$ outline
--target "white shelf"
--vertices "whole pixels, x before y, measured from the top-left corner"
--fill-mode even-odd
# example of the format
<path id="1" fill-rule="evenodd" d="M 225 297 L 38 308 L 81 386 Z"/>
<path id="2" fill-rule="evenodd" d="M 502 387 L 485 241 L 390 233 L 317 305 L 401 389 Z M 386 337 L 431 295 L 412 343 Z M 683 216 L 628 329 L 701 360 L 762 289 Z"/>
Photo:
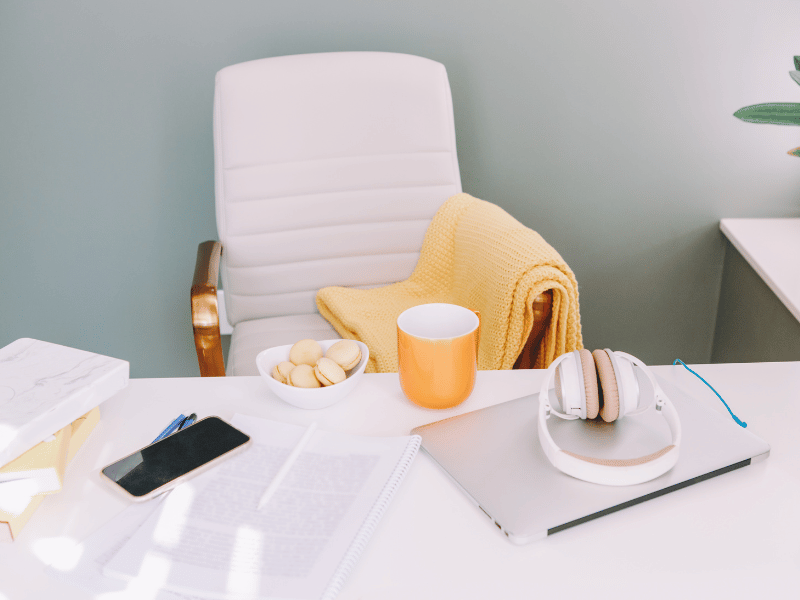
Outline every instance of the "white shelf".
<path id="1" fill-rule="evenodd" d="M 754 219 L 729 218 L 720 220 L 720 228 L 733 245 L 784 304 L 799 322 L 800 320 L 800 218 Z"/>

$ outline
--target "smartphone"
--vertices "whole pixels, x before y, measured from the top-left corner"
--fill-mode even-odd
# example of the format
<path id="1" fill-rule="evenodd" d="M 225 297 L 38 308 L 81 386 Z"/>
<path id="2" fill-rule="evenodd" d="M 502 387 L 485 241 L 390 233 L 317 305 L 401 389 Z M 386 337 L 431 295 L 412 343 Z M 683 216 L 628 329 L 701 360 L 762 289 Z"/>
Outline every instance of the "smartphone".
<path id="1" fill-rule="evenodd" d="M 250 443 L 250 437 L 218 417 L 210 416 L 197 421 L 191 425 L 165 438 L 151 444 L 101 469 L 101 477 L 134 501 L 143 501 L 155 496 L 202 472 L 246 448 Z"/>

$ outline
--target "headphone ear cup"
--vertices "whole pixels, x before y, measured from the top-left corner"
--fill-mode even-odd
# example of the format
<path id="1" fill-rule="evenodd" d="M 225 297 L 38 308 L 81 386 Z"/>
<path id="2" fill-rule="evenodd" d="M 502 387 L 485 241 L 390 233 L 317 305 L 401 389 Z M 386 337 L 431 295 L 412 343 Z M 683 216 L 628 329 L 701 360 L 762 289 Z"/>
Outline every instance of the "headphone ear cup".
<path id="1" fill-rule="evenodd" d="M 586 419 L 593 419 L 598 416 L 600 405 L 600 399 L 597 381 L 597 375 L 595 365 L 595 361 L 591 353 L 585 349 L 579 350 L 585 390 L 586 404 Z"/>
<path id="2" fill-rule="evenodd" d="M 615 372 L 617 379 L 620 397 L 620 418 L 637 410 L 642 402 L 640 386 L 634 368 L 634 364 L 627 358 L 615 352 L 605 349 L 611 358 L 612 364 L 615 368 Z"/>
<path id="3" fill-rule="evenodd" d="M 612 422 L 619 418 L 620 406 L 619 389 L 611 360 L 605 350 L 595 350 L 592 354 L 595 364 L 600 385 L 602 398 L 602 406 L 599 411 L 600 417 L 606 422 Z"/>

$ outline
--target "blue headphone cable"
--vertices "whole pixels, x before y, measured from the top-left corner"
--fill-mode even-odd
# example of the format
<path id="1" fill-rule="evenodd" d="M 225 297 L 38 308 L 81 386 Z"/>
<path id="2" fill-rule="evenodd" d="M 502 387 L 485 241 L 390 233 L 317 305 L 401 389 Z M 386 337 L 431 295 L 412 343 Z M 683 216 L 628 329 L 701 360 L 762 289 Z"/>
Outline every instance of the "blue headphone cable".
<path id="1" fill-rule="evenodd" d="M 725 406 L 728 411 L 735 422 L 742 427 L 745 428 L 747 427 L 747 423 L 740 420 L 731 410 L 727 404 L 717 391 L 701 376 L 697 373 L 688 367 L 684 362 L 679 359 L 675 359 L 673 366 L 677 365 L 679 363 L 683 366 L 690 372 L 696 376 L 711 389 L 722 402 Z"/>

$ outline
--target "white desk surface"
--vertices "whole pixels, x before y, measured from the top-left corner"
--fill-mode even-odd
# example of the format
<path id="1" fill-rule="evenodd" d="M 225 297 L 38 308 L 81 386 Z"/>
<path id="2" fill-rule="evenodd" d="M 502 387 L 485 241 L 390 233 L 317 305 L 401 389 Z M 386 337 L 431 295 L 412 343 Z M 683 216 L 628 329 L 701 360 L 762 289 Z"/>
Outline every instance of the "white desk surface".
<path id="1" fill-rule="evenodd" d="M 800 322 L 800 218 L 749 219 L 729 218 L 720 220 L 720 228 L 729 240 L 796 318 Z"/>
<path id="2" fill-rule="evenodd" d="M 513 546 L 421 451 L 339 597 L 343 600 L 570 598 L 792 598 L 800 597 L 800 378 L 800 362 L 782 363 L 701 365 L 695 369 L 713 384 L 752 431 L 772 444 L 769 459 L 563 531 L 526 547 Z M 47 498 L 14 544 L 0 545 L 0 600 L 55 598 L 62 600 L 106 599 L 54 581 L 43 571 L 43 560 L 66 539 L 81 539 L 122 510 L 127 502 L 98 482 L 98 468 L 150 442 L 179 411 L 230 418 L 236 411 L 305 425 L 317 419 L 321 428 L 373 435 L 407 434 L 412 427 L 508 400 L 537 391 L 544 371 L 480 371 L 473 395 L 459 407 L 443 411 L 422 410 L 404 399 L 395 374 L 366 375 L 354 394 L 322 412 L 297 410 L 273 396 L 258 377 L 131 380 L 128 388 L 101 406 L 102 420 L 69 467 L 63 492 Z M 661 366 L 654 371 L 721 412 L 725 409 L 710 390 L 682 367 Z"/>

